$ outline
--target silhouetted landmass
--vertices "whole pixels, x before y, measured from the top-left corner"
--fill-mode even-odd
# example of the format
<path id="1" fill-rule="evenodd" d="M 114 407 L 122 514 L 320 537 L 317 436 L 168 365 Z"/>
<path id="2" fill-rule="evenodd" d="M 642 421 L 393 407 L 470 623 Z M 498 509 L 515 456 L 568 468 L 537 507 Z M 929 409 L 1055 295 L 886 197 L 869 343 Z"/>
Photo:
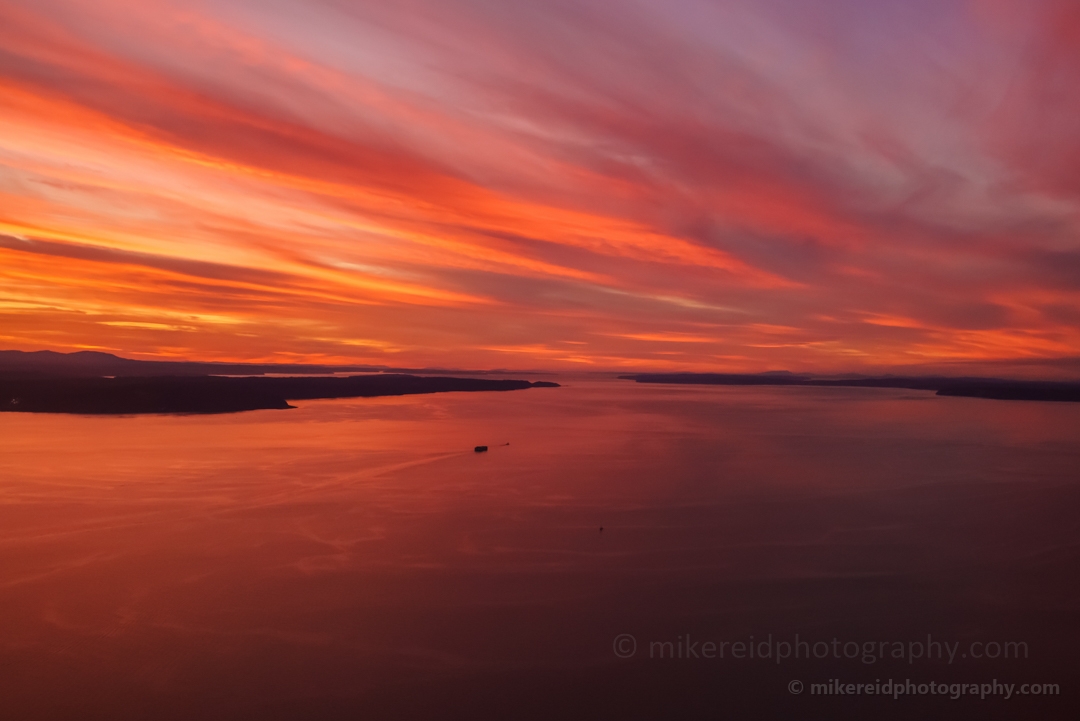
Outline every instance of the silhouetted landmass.
<path id="1" fill-rule="evenodd" d="M 675 373 L 671 374 L 647 374 L 625 375 L 618 377 L 642 383 L 680 384 L 703 385 L 855 387 L 895 388 L 935 391 L 939 396 L 958 396 L 1005 400 L 1080 402 L 1080 382 L 1029 381 L 989 378 L 962 378 L 938 376 L 918 377 L 862 377 L 843 379 L 825 379 L 804 375 L 774 373 L 752 374 L 709 374 Z"/>
<path id="2" fill-rule="evenodd" d="M 178 361 L 136 360 L 96 351 L 82 351 L 70 353 L 39 351 L 0 350 L 0 378 L 27 377 L 52 377 L 151 376 L 155 377 L 172 376 L 241 375 L 251 376 L 271 374 L 300 375 L 369 372 L 484 375 L 493 374 L 505 375 L 508 371 L 435 368 L 410 368 L 370 365 L 269 364 Z M 544 374 L 540 371 L 528 371 L 532 374 Z"/>
<path id="3" fill-rule="evenodd" d="M 376 374 L 363 376 L 337 377 L 288 377 L 282 378 L 248 377 L 192 376 L 92 378 L 36 377 L 0 379 L 0 411 L 18 412 L 104 414 L 177 413 L 226 413 L 250 410 L 291 408 L 287 401 L 355 397 L 369 397 L 459 391 L 505 391 L 539 387 L 558 387 L 556 383 L 509 380 L 417 376 L 394 374 Z"/>
<path id="4" fill-rule="evenodd" d="M 1075 402 L 1080 402 L 1080 384 L 1048 383 L 1011 383 L 1004 382 L 999 384 L 982 384 L 974 383 L 963 385 L 945 387 L 938 390 L 936 395 L 972 397 L 1003 400 L 1021 400 Z"/>

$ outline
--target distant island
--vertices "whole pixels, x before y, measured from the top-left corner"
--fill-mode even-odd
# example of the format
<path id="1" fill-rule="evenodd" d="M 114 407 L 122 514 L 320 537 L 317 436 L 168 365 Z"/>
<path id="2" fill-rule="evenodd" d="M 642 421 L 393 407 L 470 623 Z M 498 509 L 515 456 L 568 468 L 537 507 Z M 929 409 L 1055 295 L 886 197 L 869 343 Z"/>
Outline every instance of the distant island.
<path id="1" fill-rule="evenodd" d="M 447 392 L 508 391 L 539 387 L 558 387 L 558 383 L 382 373 L 338 377 L 314 376 L 331 372 L 327 366 L 231 365 L 213 367 L 221 373 L 236 374 L 257 369 L 254 374 L 239 376 L 205 374 L 207 364 L 176 362 L 133 361 L 108 354 L 49 354 L 43 364 L 32 363 L 34 354 L 0 351 L 0 412 L 100 414 L 227 413 L 252 410 L 293 408 L 288 401 L 320 399 L 387 396 Z M 267 373 L 305 373 L 309 376 L 259 377 Z M 100 374 L 104 368 L 117 374 Z"/>
<path id="2" fill-rule="evenodd" d="M 954 396 L 1009 400 L 1080 402 L 1080 382 L 1027 381 L 991 378 L 932 376 L 920 377 L 887 376 L 879 377 L 822 378 L 785 372 L 770 372 L 757 374 L 680 373 L 623 375 L 618 377 L 642 383 L 752 386 L 797 386 L 895 388 L 934 391 L 940 396 Z"/>

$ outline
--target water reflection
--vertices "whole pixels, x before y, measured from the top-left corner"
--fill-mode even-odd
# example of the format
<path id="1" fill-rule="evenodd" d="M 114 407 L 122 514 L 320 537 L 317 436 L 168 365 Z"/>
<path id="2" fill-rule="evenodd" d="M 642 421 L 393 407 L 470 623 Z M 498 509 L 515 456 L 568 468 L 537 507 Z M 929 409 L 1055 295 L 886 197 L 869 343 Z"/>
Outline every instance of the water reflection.
<path id="1" fill-rule="evenodd" d="M 305 402 L 299 409 L 222 416 L 117 418 L 0 414 L 0 694 L 15 718 L 664 718 L 824 714 L 832 718 L 1018 718 L 1017 714 L 1066 714 L 1077 625 L 1080 406 L 946 398 L 903 390 L 644 386 L 620 381 L 577 380 L 560 389 Z M 813 639 L 1027 641 L 1029 659 L 937 662 L 818 660 L 776 663 L 647 659 L 651 640 L 777 638 L 797 634 Z M 791 695 L 787 683 L 840 677 L 856 682 L 880 679 L 1058 681 L 1066 696 L 1051 700 L 838 699 Z M 612 639 L 627 632 L 640 641 L 634 658 L 616 659 Z"/>

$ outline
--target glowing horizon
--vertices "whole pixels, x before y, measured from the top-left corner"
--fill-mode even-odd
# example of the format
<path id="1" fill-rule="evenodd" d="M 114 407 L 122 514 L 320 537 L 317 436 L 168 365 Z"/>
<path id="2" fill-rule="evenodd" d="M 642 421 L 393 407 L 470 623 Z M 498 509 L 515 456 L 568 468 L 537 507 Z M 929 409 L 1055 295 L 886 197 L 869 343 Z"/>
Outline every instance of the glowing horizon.
<path id="1" fill-rule="evenodd" d="M 263 362 L 357 363 L 420 367 L 830 371 L 921 364 L 1077 358 L 1080 346 L 1080 6 L 1066 0 L 762 1 L 508 2 L 425 0 L 393 5 L 341 1 L 41 0 L 32 4 L 0 0 L 0 348 L 106 351 L 130 357 Z"/>

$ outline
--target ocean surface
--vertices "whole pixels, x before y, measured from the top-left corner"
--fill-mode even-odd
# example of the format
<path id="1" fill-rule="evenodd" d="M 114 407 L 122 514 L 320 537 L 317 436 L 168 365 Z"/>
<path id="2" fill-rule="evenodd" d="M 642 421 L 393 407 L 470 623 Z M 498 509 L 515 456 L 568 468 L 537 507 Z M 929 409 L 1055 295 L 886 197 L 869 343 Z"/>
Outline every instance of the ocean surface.
<path id="1" fill-rule="evenodd" d="M 214 416 L 94 417 L 0 413 L 0 717 L 7 719 L 285 719 L 1080 718 L 1080 405 L 936 397 L 932 393 L 889 389 L 667 386 L 571 376 L 557 389 L 298 402 L 299 409 Z"/>

